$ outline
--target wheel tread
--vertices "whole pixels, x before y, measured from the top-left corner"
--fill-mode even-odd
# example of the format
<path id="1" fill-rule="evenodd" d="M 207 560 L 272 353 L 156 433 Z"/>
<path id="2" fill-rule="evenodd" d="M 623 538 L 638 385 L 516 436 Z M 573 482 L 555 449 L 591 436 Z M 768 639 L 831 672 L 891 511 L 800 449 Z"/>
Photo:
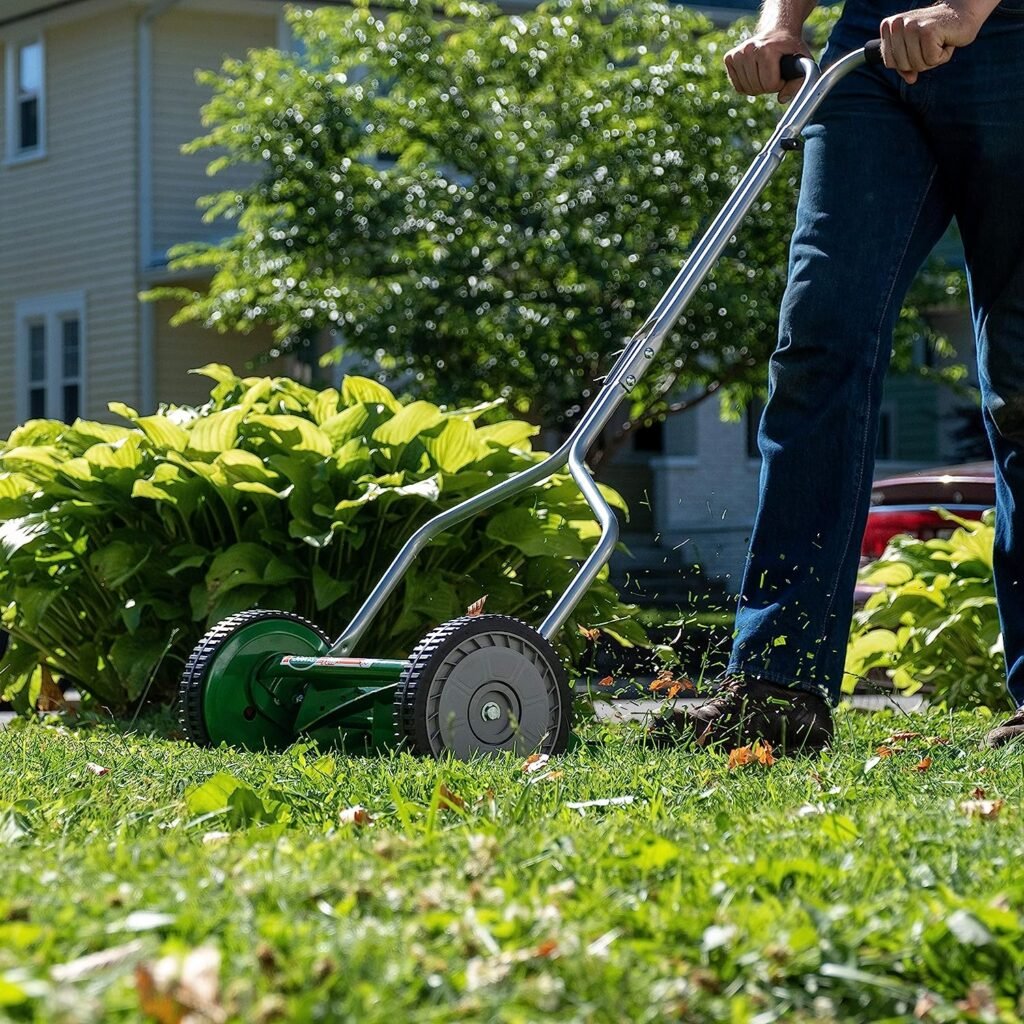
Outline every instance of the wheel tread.
<path id="1" fill-rule="evenodd" d="M 425 717 L 425 710 L 419 707 L 418 695 L 427 671 L 433 676 L 440 666 L 432 666 L 431 662 L 447 642 L 467 624 L 492 624 L 498 633 L 504 625 L 530 629 L 542 644 L 551 647 L 531 626 L 511 616 L 492 614 L 480 616 L 463 616 L 445 623 L 428 632 L 411 653 L 397 684 L 394 705 L 394 729 L 399 746 L 421 755 L 433 755 L 425 729 L 418 728 L 421 715 Z M 567 744 L 572 704 L 562 665 L 551 648 L 551 668 L 555 671 L 562 694 L 564 714 L 558 733 L 553 742 L 551 752 L 560 753 Z M 512 649 L 511 640 L 503 635 L 502 643 Z M 525 649 L 525 641 L 521 640 L 516 649 Z M 477 649 L 485 645 L 478 643 Z"/>
<path id="2" fill-rule="evenodd" d="M 284 618 L 303 624 L 318 634 L 326 643 L 330 641 L 322 629 L 303 617 L 294 613 L 262 609 L 255 609 L 237 613 L 220 621 L 203 636 L 193 649 L 186 663 L 178 688 L 178 721 L 187 739 L 195 745 L 209 747 L 212 743 L 203 718 L 203 686 L 208 668 L 213 658 L 220 649 L 238 630 L 255 622 L 278 618 Z"/>

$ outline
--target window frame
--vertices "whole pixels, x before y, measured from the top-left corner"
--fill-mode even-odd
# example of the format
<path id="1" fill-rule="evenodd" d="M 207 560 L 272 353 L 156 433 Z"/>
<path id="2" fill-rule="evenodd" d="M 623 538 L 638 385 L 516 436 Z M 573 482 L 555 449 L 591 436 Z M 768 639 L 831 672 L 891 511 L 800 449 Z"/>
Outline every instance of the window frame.
<path id="1" fill-rule="evenodd" d="M 46 100 L 47 56 L 44 36 L 40 32 L 32 35 L 13 39 L 6 43 L 5 53 L 5 148 L 3 164 L 7 166 L 23 164 L 43 159 L 47 156 L 47 105 Z M 40 46 L 41 78 L 37 97 L 38 143 L 34 148 L 21 150 L 19 136 L 21 127 L 20 110 L 20 54 L 23 49 L 36 43 Z"/>
<path id="2" fill-rule="evenodd" d="M 45 361 L 43 382 L 44 394 L 44 418 L 65 420 L 65 387 L 74 385 L 78 387 L 77 416 L 82 417 L 87 406 L 87 362 L 88 340 L 85 291 L 38 296 L 17 301 L 15 305 L 15 358 L 16 414 L 19 424 L 30 419 L 30 388 L 39 384 L 31 379 L 30 328 L 40 322 L 44 324 Z M 69 377 L 64 372 L 64 325 L 70 319 L 78 322 L 78 375 Z"/>

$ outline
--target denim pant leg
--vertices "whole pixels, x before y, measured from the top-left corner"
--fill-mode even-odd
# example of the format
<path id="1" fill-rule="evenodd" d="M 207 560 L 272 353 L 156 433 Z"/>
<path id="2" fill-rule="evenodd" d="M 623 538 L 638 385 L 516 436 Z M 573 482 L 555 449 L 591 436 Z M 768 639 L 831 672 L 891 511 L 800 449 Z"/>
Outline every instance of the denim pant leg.
<path id="1" fill-rule="evenodd" d="M 745 673 L 838 699 L 848 639 L 860 545 L 870 494 L 882 383 L 891 353 L 892 331 L 909 283 L 951 219 L 950 203 L 937 178 L 935 160 L 917 119 L 886 72 L 862 67 L 837 86 L 805 133 L 806 146 L 797 221 L 791 247 L 789 280 L 780 317 L 780 339 L 769 366 L 769 396 L 758 433 L 762 461 L 758 507 L 740 593 L 733 650 L 727 672 Z M 864 39 L 842 40 L 850 50 Z"/>
<path id="2" fill-rule="evenodd" d="M 1018 706 L 1024 704 L 1024 0 L 1012 0 L 994 11 L 971 48 L 959 52 L 930 83 L 930 102 L 922 108 L 940 168 L 955 199 L 955 211 L 963 240 L 969 278 L 984 418 L 994 457 L 997 499 L 994 574 L 1004 644 L 1009 692 Z"/>

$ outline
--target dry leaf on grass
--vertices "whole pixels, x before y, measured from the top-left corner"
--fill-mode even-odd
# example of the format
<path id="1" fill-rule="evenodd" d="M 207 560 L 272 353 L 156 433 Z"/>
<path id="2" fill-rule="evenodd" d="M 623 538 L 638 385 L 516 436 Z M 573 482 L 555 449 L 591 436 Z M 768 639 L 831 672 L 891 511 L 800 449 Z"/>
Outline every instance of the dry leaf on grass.
<path id="1" fill-rule="evenodd" d="M 730 751 L 728 757 L 728 769 L 731 771 L 738 767 L 746 765 L 754 761 L 751 746 L 743 746 Z"/>
<path id="2" fill-rule="evenodd" d="M 526 758 L 521 768 L 524 773 L 532 774 L 542 770 L 546 767 L 550 756 L 547 754 L 533 753 Z"/>
<path id="3" fill-rule="evenodd" d="M 470 617 L 482 616 L 488 595 L 485 594 L 469 606 L 466 611 L 466 615 Z"/>
<path id="4" fill-rule="evenodd" d="M 439 799 L 438 804 L 439 808 L 453 810 L 457 809 L 462 811 L 465 807 L 465 800 L 442 783 L 439 787 L 438 794 Z"/>
<path id="5" fill-rule="evenodd" d="M 221 1004 L 219 988 L 220 954 L 216 947 L 204 946 L 191 951 L 183 957 L 168 955 L 154 962 L 141 964 L 136 968 L 135 977 L 140 1009 L 145 1016 L 162 1024 L 218 1024 L 226 1020 L 227 1015 Z"/>
<path id="6" fill-rule="evenodd" d="M 1003 799 L 976 799 L 961 802 L 960 809 L 970 817 L 975 817 L 985 820 L 993 820 L 998 816 L 1005 803 Z"/>
<path id="7" fill-rule="evenodd" d="M 649 690 L 656 693 L 662 690 L 667 689 L 675 683 L 674 677 L 670 671 L 666 670 L 661 670 L 649 686 Z"/>
<path id="8" fill-rule="evenodd" d="M 765 767 L 770 766 L 776 762 L 771 744 L 757 740 L 753 745 L 736 748 L 729 752 L 728 767 L 730 771 L 738 767 L 755 764 Z"/>
<path id="9" fill-rule="evenodd" d="M 95 776 L 102 776 L 108 774 L 110 769 L 93 762 L 87 762 L 86 769 Z"/>
<path id="10" fill-rule="evenodd" d="M 54 681 L 50 668 L 44 663 L 40 665 L 41 683 L 39 694 L 36 703 L 37 710 L 44 713 L 55 712 L 63 712 L 68 710 L 68 705 L 60 688 Z"/>
<path id="11" fill-rule="evenodd" d="M 884 745 L 880 745 L 876 750 L 876 755 L 882 759 L 890 757 L 895 753 L 895 750 L 891 747 Z"/>
<path id="12" fill-rule="evenodd" d="M 547 958 L 552 957 L 557 951 L 558 946 L 556 940 L 552 939 L 548 939 L 539 944 L 535 952 L 536 957 Z"/>
<path id="13" fill-rule="evenodd" d="M 958 1010 L 987 1019 L 996 1019 L 995 1014 L 998 1008 L 994 1002 L 992 988 L 983 982 L 973 982 L 969 987 L 966 998 L 957 1001 L 955 1005 Z"/>
<path id="14" fill-rule="evenodd" d="M 374 819 L 363 805 L 356 805 L 342 810 L 339 815 L 340 824 L 361 827 L 372 824 Z"/>
<path id="15" fill-rule="evenodd" d="M 922 773 L 928 770 L 932 764 L 932 758 L 925 755 L 914 767 L 915 771 Z"/>
<path id="16" fill-rule="evenodd" d="M 979 800 L 986 798 L 986 790 L 979 786 L 977 786 L 972 790 L 970 795 L 972 799 Z"/>

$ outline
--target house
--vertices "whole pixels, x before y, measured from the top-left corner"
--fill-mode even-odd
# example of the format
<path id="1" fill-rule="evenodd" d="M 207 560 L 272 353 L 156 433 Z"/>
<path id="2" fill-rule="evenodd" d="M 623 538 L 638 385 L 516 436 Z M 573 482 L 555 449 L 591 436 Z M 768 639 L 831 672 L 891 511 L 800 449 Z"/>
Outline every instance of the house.
<path id="1" fill-rule="evenodd" d="M 218 68 L 226 55 L 243 55 L 249 48 L 276 44 L 283 30 L 282 3 L 254 0 L 4 0 L 0 5 L 0 58 L 3 62 L 0 144 L 0 382 L 0 430 L 5 434 L 17 423 L 34 416 L 65 418 L 103 416 L 112 398 L 145 410 L 162 401 L 187 402 L 202 399 L 206 384 L 186 371 L 218 358 L 238 364 L 269 345 L 268 334 L 229 341 L 199 327 L 169 328 L 169 306 L 140 302 L 138 293 L 168 280 L 166 250 L 178 242 L 213 238 L 223 227 L 203 224 L 195 198 L 212 190 L 205 170 L 209 155 L 182 156 L 180 146 L 201 133 L 200 109 L 205 93 L 193 80 L 196 67 Z"/>
<path id="2" fill-rule="evenodd" d="M 191 282 L 167 269 L 167 250 L 177 243 L 218 238 L 223 224 L 204 224 L 195 202 L 200 195 L 246 182 L 246 169 L 231 168 L 212 184 L 205 171 L 210 154 L 182 155 L 180 147 L 201 133 L 200 109 L 206 93 L 193 79 L 196 68 L 219 68 L 225 57 L 287 40 L 282 0 L 0 0 L 0 147 L 0 437 L 28 417 L 103 417 L 112 398 L 146 411 L 163 402 L 201 402 L 207 384 L 186 371 L 213 360 L 239 365 L 271 346 L 268 332 L 228 339 L 194 324 L 172 329 L 170 304 L 140 302 L 139 293 L 159 284 Z M 601 473 L 628 496 L 634 514 L 625 536 L 634 557 L 620 562 L 620 572 L 658 577 L 645 594 L 675 601 L 680 569 L 697 562 L 735 589 L 755 506 L 758 462 L 751 438 L 756 409 L 744 424 L 722 422 L 716 400 L 710 400 L 654 429 L 639 432 Z M 950 457 L 950 447 L 942 427 L 949 398 L 915 381 L 890 381 L 880 452 L 884 466 L 917 465 Z M 743 0 L 722 0 L 706 8 L 719 22 L 750 6 Z M 281 359 L 269 369 L 279 373 L 297 369 Z"/>

